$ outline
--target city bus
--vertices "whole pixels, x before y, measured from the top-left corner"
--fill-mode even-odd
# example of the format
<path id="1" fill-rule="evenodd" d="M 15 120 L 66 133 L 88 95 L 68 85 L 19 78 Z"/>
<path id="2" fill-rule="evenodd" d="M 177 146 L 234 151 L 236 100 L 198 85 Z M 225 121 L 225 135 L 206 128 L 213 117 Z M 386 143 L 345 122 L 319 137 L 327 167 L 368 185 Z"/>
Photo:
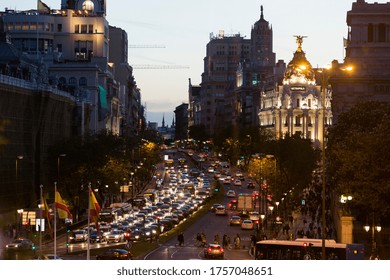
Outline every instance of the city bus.
<path id="1" fill-rule="evenodd" d="M 309 260 L 322 259 L 322 239 L 313 239 L 299 238 L 293 241 L 287 240 L 263 240 L 256 242 L 255 251 L 255 259 L 280 260 Z M 326 259 L 331 260 L 364 260 L 364 244 L 350 244 L 338 243 L 334 240 L 325 240 L 325 249 Z"/>

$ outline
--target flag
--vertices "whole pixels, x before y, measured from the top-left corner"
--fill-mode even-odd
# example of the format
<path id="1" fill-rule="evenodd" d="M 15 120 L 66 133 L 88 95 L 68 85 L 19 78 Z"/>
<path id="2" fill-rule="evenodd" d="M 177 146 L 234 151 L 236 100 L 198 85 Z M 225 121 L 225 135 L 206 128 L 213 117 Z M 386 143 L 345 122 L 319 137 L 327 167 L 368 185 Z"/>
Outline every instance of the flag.
<path id="1" fill-rule="evenodd" d="M 43 198 L 43 199 L 42 216 L 47 220 L 49 231 L 51 236 L 52 236 L 51 219 L 49 208 L 47 202 L 45 198 Z"/>
<path id="2" fill-rule="evenodd" d="M 40 0 L 38 0 L 38 3 L 37 8 L 38 12 L 49 13 L 50 13 L 50 9 L 51 10 L 49 6 L 44 3 Z"/>
<path id="3" fill-rule="evenodd" d="M 99 214 L 101 209 L 94 195 L 92 190 L 90 188 L 90 198 L 89 196 L 90 201 L 89 202 L 90 207 L 89 211 L 90 217 L 95 223 L 97 229 L 98 228 Z"/>
<path id="4" fill-rule="evenodd" d="M 67 219 L 65 218 L 71 219 L 72 217 L 72 216 L 67 205 L 66 204 L 62 199 L 59 192 L 57 191 L 56 190 L 55 199 L 55 206 L 58 211 L 58 215 L 60 219 Z"/>

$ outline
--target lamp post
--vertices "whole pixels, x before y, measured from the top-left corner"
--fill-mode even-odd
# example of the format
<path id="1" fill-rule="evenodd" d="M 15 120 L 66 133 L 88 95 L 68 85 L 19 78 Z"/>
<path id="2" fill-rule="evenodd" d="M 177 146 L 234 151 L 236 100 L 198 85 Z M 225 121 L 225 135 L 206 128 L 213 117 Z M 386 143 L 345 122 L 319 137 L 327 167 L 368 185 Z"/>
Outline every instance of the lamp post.
<path id="1" fill-rule="evenodd" d="M 376 247 L 375 232 L 380 232 L 382 228 L 381 227 L 378 223 L 378 225 L 375 225 L 375 215 L 373 211 L 372 216 L 372 224 L 371 228 L 368 224 L 364 226 L 365 231 L 368 232 L 371 230 L 371 254 L 370 258 L 371 260 L 378 259 L 378 255 L 376 251 Z"/>
<path id="2" fill-rule="evenodd" d="M 20 155 L 16 157 L 15 164 L 15 193 L 18 193 L 19 192 L 18 187 L 19 186 L 18 182 L 19 164 L 18 162 L 24 158 L 24 157 Z"/>
<path id="3" fill-rule="evenodd" d="M 57 181 L 59 184 L 60 180 L 60 159 L 61 157 L 65 157 L 67 155 L 65 154 L 59 154 L 57 158 Z"/>
<path id="4" fill-rule="evenodd" d="M 18 216 L 18 218 L 19 222 L 18 220 L 17 231 L 16 236 L 14 236 L 15 238 L 19 236 L 20 234 L 21 228 L 23 217 L 22 218 L 23 212 L 25 210 L 21 209 L 19 209 L 17 210 Z"/>
<path id="5" fill-rule="evenodd" d="M 133 178 L 134 172 L 130 172 L 131 178 L 131 187 L 132 191 L 131 189 L 132 193 L 132 199 L 134 199 L 134 185 Z"/>

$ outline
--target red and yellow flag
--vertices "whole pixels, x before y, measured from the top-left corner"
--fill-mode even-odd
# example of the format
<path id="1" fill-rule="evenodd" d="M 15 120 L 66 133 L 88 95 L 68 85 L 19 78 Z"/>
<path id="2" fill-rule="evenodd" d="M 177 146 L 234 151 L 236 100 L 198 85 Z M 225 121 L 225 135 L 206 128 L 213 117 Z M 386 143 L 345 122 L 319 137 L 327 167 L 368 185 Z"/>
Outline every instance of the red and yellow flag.
<path id="1" fill-rule="evenodd" d="M 90 199 L 89 203 L 90 207 L 89 212 L 90 210 L 90 216 L 91 220 L 95 222 L 95 223 L 98 228 L 99 214 L 101 209 L 92 190 L 90 190 L 90 194 L 89 199 Z"/>
<path id="2" fill-rule="evenodd" d="M 55 195 L 55 206 L 58 211 L 58 215 L 60 219 L 67 219 L 65 218 L 71 219 L 72 217 L 72 216 L 67 205 L 66 205 L 65 201 L 63 201 L 58 191 L 57 191 Z"/>
<path id="3" fill-rule="evenodd" d="M 42 216 L 44 218 L 47 220 L 50 236 L 52 236 L 52 232 L 51 223 L 52 218 L 50 214 L 50 210 L 48 206 L 47 202 L 45 198 L 43 198 Z"/>

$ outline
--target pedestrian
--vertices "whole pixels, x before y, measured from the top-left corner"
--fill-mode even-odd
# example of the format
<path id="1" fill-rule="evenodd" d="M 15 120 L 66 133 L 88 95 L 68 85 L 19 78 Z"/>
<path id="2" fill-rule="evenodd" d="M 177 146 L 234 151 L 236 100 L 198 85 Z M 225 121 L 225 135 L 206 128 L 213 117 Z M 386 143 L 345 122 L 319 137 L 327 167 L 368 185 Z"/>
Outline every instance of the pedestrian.
<path id="1" fill-rule="evenodd" d="M 179 246 L 183 246 L 184 244 L 184 236 L 183 232 L 180 232 L 178 236 L 178 238 Z"/>
<path id="2" fill-rule="evenodd" d="M 219 236 L 218 234 L 214 236 L 214 244 L 219 244 L 220 241 Z"/>
<path id="3" fill-rule="evenodd" d="M 228 245 L 228 237 L 225 233 L 223 236 L 223 248 L 226 248 Z"/>

